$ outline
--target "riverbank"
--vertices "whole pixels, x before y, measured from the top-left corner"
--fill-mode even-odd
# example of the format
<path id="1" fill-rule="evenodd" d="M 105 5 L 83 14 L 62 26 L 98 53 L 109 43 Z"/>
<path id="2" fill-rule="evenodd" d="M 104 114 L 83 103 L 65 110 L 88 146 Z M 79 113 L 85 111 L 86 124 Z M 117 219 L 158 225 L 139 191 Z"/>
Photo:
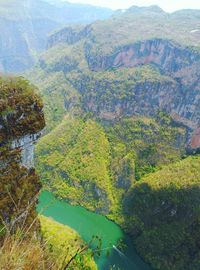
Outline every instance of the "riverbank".
<path id="1" fill-rule="evenodd" d="M 132 244 L 130 237 L 123 232 L 120 227 L 113 222 L 109 220 L 105 217 L 95 213 L 91 212 L 80 206 L 73 206 L 63 201 L 58 200 L 51 192 L 44 191 L 40 194 L 38 208 L 38 212 L 48 217 L 50 217 L 60 223 L 68 226 L 72 228 L 79 233 L 81 237 L 85 242 L 89 242 L 94 235 L 100 237 L 102 241 L 102 249 L 100 258 L 95 258 L 99 270 L 106 270 L 111 268 L 109 267 L 113 267 L 113 269 L 132 270 L 150 270 L 150 267 L 144 263 L 140 257 L 137 254 Z M 124 249 L 118 249 L 117 247 L 119 242 L 123 242 L 125 247 Z"/>

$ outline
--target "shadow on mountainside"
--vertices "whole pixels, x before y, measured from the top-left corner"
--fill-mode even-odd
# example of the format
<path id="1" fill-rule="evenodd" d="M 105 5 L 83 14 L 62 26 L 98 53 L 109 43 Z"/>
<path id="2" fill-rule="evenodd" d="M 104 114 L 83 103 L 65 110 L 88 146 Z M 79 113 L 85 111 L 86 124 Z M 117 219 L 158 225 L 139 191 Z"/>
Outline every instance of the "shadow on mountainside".
<path id="1" fill-rule="evenodd" d="M 126 218 L 126 227 L 133 237 L 133 241 L 140 255 L 147 261 L 151 263 L 153 267 L 157 269 L 174 270 L 195 270 L 200 269 L 200 186 L 198 183 L 198 174 L 195 179 L 194 184 L 185 184 L 172 182 L 165 187 L 162 187 L 161 181 L 153 184 L 147 182 L 147 181 L 139 183 L 128 193 L 126 198 L 123 203 L 123 207 Z"/>

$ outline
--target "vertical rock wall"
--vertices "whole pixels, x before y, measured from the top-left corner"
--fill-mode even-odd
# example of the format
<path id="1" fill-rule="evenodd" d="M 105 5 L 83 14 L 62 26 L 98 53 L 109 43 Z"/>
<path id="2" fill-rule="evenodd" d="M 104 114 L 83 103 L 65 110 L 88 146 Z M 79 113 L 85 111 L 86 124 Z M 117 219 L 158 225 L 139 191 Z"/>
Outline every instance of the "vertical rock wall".
<path id="1" fill-rule="evenodd" d="M 19 78 L 0 78 L 0 226 L 5 225 L 5 224 L 13 230 L 21 224 L 25 224 L 28 226 L 32 223 L 36 216 L 35 205 L 37 198 L 36 196 L 40 189 L 40 185 L 39 178 L 35 172 L 33 161 L 34 145 L 40 135 L 40 133 L 44 126 L 44 116 L 42 110 L 43 106 L 41 100 L 34 92 L 34 86 L 31 85 L 21 77 Z"/>

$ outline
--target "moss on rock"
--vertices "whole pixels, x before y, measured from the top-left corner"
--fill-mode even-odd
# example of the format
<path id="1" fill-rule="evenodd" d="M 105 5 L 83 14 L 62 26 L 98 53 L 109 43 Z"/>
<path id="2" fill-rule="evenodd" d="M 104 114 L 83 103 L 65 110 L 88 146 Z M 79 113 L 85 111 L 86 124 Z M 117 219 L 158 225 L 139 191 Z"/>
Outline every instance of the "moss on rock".
<path id="1" fill-rule="evenodd" d="M 32 135 L 42 130 L 45 124 L 42 110 L 43 106 L 41 100 L 34 92 L 35 87 L 31 85 L 21 77 L 16 78 L 10 77 L 1 77 L 0 80 L 0 188 L 1 192 L 0 201 L 0 223 L 10 227 L 13 231 L 21 224 L 23 219 L 28 226 L 32 223 L 36 216 L 35 210 L 36 196 L 41 186 L 39 179 L 33 168 L 29 169 L 22 165 L 21 160 L 21 145 L 13 147 L 12 143 L 14 140 L 19 139 L 27 135 Z"/>

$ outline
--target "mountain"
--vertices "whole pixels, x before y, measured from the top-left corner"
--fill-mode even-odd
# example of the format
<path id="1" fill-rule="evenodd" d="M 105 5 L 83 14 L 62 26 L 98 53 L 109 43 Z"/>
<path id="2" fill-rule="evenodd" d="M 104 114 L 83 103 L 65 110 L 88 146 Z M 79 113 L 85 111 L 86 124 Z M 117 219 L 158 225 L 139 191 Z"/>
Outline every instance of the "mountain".
<path id="1" fill-rule="evenodd" d="M 83 254 L 79 253 L 79 260 L 74 260 L 74 254 L 79 252 L 80 247 L 86 246 L 78 234 L 70 228 L 60 224 L 46 217 L 38 216 L 36 210 L 37 196 L 41 186 L 39 178 L 35 171 L 33 162 L 34 148 L 36 142 L 40 136 L 45 124 L 44 118 L 42 101 L 35 92 L 35 87 L 21 77 L 0 77 L 0 187 L 1 191 L 0 198 L 0 261 L 1 269 L 20 269 L 65 269 L 64 264 L 70 261 L 72 269 L 82 269 L 97 270 L 91 251 L 87 249 L 87 253 Z"/>
<path id="2" fill-rule="evenodd" d="M 58 29 L 69 23 L 89 23 L 96 20 L 107 18 L 112 14 L 112 10 L 86 5 L 71 4 L 67 2 L 57 1 L 57 3 L 43 0 L 0 0 L 0 25 L 1 29 L 0 38 L 0 68 L 1 72 L 15 73 L 15 72 L 19 73 L 32 66 L 35 60 L 35 55 L 45 49 L 46 45 L 46 41 L 49 34 L 57 29 Z"/>
<path id="3" fill-rule="evenodd" d="M 133 236 L 134 241 L 138 251 L 142 254 L 147 261 L 152 261 L 155 269 L 170 269 L 174 270 L 179 269 L 192 270 L 199 269 L 200 257 L 199 246 L 200 236 L 199 223 L 200 187 L 200 156 L 189 157 L 184 160 L 177 162 L 143 178 L 143 180 L 138 182 L 131 190 L 123 204 L 123 209 L 126 214 L 126 225 Z"/>
<path id="4" fill-rule="evenodd" d="M 35 70 L 34 76 L 44 74 L 46 85 L 44 91 L 48 92 L 50 83 L 54 84 L 51 78 L 60 76 L 60 84 L 55 88 L 52 84 L 52 91 L 56 93 L 63 91 L 67 94 L 62 93 L 64 101 L 53 115 L 54 120 L 60 112 L 62 116 L 69 108 L 74 107 L 74 103 L 80 103 L 83 111 L 92 113 L 102 120 L 116 120 L 124 116 L 143 115 L 154 116 L 159 109 L 169 114 L 177 122 L 188 128 L 188 148 L 194 149 L 199 147 L 200 143 L 196 137 L 199 132 L 199 63 L 200 59 L 199 48 L 199 33 L 198 27 L 200 11 L 181 11 L 168 14 L 154 6 L 149 8 L 131 8 L 124 13 L 115 15 L 109 20 L 101 21 L 85 26 L 67 27 L 49 37 L 46 53 L 41 57 Z M 55 107 L 54 99 L 48 105 Z M 66 83 L 69 88 L 61 90 Z M 180 24 L 179 18 L 187 22 Z M 46 93 L 44 98 L 52 98 Z"/>
<path id="5" fill-rule="evenodd" d="M 33 156 L 34 144 L 40 135 L 40 131 L 44 128 L 44 115 L 42 111 L 43 105 L 41 100 L 34 92 L 34 87 L 30 85 L 27 81 L 20 78 L 1 78 L 0 99 L 0 165 L 0 185 L 2 190 L 0 199 L 1 211 L 1 218 L 0 227 L 2 228 L 5 224 L 9 227 L 12 222 L 11 230 L 15 231 L 20 221 L 24 214 L 26 215 L 26 225 L 30 227 L 36 216 L 35 203 L 34 199 L 40 189 L 40 185 L 39 178 L 33 167 Z M 15 201 L 18 204 L 17 209 Z"/>
<path id="6" fill-rule="evenodd" d="M 101 213 L 116 221 L 133 236 L 133 242 L 141 256 L 156 269 L 177 270 L 198 269 L 199 257 L 199 240 L 198 221 L 200 216 L 199 207 L 199 168 L 200 160 L 198 154 L 200 147 L 200 44 L 199 40 L 200 30 L 200 10 L 184 10 L 169 14 L 155 6 L 144 8 L 134 6 L 125 11 L 116 11 L 111 18 L 82 26 L 68 26 L 50 36 L 47 45 L 47 50 L 40 58 L 34 69 L 26 75 L 38 86 L 45 105 L 45 112 L 47 123 L 45 134 L 38 143 L 36 149 L 36 166 L 45 188 L 55 193 L 58 197 Z"/>

